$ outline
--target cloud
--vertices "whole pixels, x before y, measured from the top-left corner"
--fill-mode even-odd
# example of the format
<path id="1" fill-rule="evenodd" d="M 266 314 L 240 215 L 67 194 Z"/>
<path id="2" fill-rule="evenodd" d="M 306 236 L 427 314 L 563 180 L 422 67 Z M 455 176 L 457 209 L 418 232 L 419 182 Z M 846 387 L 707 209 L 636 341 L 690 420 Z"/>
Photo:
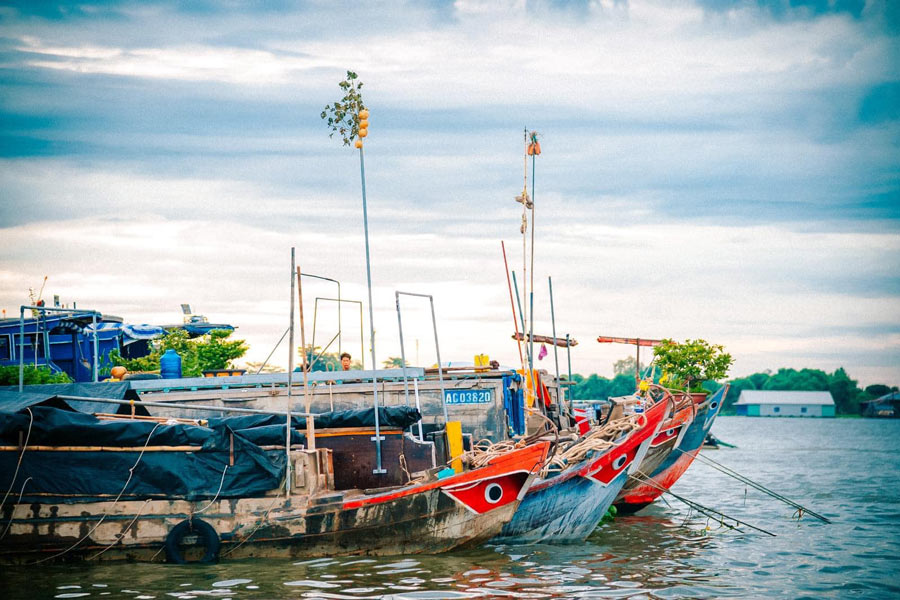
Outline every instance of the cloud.
<path id="1" fill-rule="evenodd" d="M 887 379 L 900 377 L 895 363 L 866 361 L 860 330 L 868 330 L 883 356 L 896 356 L 900 216 L 896 101 L 898 38 L 886 3 L 643 2 L 467 2 L 383 6 L 321 3 L 268 7 L 207 3 L 186 11 L 177 2 L 6 6 L 0 26 L 0 190 L 0 302 L 13 310 L 43 273 L 62 296 L 137 320 L 170 321 L 177 303 L 189 301 L 212 318 L 234 322 L 261 360 L 284 330 L 288 305 L 287 252 L 295 244 L 304 269 L 343 280 L 347 297 L 366 298 L 358 155 L 328 138 L 318 112 L 340 93 L 336 84 L 348 67 L 360 72 L 372 115 L 365 157 L 379 355 L 398 355 L 393 293 L 397 288 L 434 294 L 446 356 L 460 359 L 485 350 L 508 363 L 518 361 L 498 241 L 506 239 L 512 266 L 521 278 L 520 206 L 511 199 L 522 190 L 523 127 L 539 130 L 544 151 L 536 164 L 536 326 L 550 330 L 545 276 L 553 275 L 559 329 L 579 338 L 575 370 L 603 373 L 630 350 L 596 345 L 596 334 L 705 337 L 735 349 L 738 373 L 751 369 L 840 363 Z M 430 316 L 411 303 L 409 334 L 430 357 Z M 309 295 L 334 293 L 328 284 L 311 282 Z M 343 323 L 356 339 L 359 323 Z"/>

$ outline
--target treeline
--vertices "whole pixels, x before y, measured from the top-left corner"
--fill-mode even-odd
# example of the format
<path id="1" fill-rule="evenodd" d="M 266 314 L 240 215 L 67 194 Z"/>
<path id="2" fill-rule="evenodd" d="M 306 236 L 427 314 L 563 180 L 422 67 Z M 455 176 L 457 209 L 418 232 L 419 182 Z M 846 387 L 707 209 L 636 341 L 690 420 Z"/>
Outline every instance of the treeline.
<path id="1" fill-rule="evenodd" d="M 738 400 L 742 391 L 748 390 L 795 391 L 830 391 L 835 402 L 837 414 L 851 415 L 860 413 L 860 403 L 874 399 L 897 390 L 897 386 L 892 387 L 882 384 L 871 385 L 864 388 L 859 387 L 856 380 L 851 379 L 844 369 L 840 368 L 831 373 L 816 369 L 802 369 L 782 368 L 775 372 L 767 371 L 729 380 L 730 388 L 723 405 L 723 414 L 731 414 L 735 412 L 733 406 Z M 604 400 L 610 397 L 627 395 L 635 392 L 635 381 L 633 373 L 621 373 L 610 379 L 594 374 L 587 377 L 573 373 L 572 397 L 578 400 Z M 710 381 L 703 386 L 711 392 L 715 391 L 723 384 Z"/>

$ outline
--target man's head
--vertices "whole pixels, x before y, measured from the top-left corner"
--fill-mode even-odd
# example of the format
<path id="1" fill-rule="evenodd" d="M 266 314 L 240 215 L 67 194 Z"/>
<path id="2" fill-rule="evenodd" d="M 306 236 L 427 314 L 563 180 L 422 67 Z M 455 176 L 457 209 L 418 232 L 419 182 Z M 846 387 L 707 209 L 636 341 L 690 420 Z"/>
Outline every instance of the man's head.
<path id="1" fill-rule="evenodd" d="M 351 365 L 351 355 L 345 352 L 340 355 L 341 366 L 344 371 L 349 370 Z"/>

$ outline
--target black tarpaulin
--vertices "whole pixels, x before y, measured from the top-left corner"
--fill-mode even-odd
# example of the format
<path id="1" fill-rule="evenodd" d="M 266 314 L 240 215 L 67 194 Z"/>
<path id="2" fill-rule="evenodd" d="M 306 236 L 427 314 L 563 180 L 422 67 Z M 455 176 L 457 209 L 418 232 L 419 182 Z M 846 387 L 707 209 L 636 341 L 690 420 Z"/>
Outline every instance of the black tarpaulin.
<path id="1" fill-rule="evenodd" d="M 0 411 L 14 412 L 24 407 L 44 403 L 58 396 L 72 396 L 135 401 L 135 414 L 143 416 L 149 415 L 147 408 L 139 404 L 140 397 L 130 386 L 129 382 L 103 382 L 97 383 L 43 384 L 24 386 L 22 394 L 18 390 L 18 386 L 0 386 Z M 87 413 L 131 414 L 131 406 L 97 401 L 64 400 L 64 405 L 57 402 L 52 405 L 62 408 L 67 406 L 76 411 Z"/>

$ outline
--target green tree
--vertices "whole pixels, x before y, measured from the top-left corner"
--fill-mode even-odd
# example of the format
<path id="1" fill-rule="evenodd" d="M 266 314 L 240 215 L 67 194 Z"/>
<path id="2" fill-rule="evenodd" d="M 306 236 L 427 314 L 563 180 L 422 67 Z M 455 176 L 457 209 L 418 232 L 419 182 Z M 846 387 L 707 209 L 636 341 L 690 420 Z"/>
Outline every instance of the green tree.
<path id="1" fill-rule="evenodd" d="M 837 413 L 846 415 L 859 413 L 860 391 L 857 386 L 857 382 L 849 377 L 842 366 L 834 372 L 829 378 L 829 384 L 828 388 L 835 402 Z"/>
<path id="2" fill-rule="evenodd" d="M 242 357 L 249 349 L 244 340 L 226 340 L 232 333 L 227 330 L 212 330 L 209 335 L 209 339 L 203 343 L 197 344 L 197 358 L 201 370 L 218 370 L 232 367 L 233 360 Z"/>
<path id="3" fill-rule="evenodd" d="M 614 362 L 613 365 L 613 371 L 614 375 L 619 375 L 624 374 L 633 376 L 635 372 L 635 367 L 636 359 L 632 355 L 625 358 Z M 642 374 L 647 367 L 643 363 L 639 366 Z"/>
<path id="4" fill-rule="evenodd" d="M 401 368 L 405 365 L 402 357 L 389 357 L 383 361 L 383 366 L 388 369 L 393 368 Z M 405 366 L 409 366 L 408 360 Z"/>
<path id="5" fill-rule="evenodd" d="M 160 367 L 160 359 L 167 349 L 174 349 L 182 359 L 182 376 L 187 377 L 201 376 L 204 370 L 214 370 L 228 368 L 233 360 L 239 358 L 245 354 L 248 348 L 244 340 L 225 341 L 233 332 L 226 330 L 214 330 L 208 334 L 191 339 L 186 331 L 179 329 L 170 330 L 164 337 L 151 341 L 151 351 L 147 356 L 135 359 L 124 359 L 115 349 L 109 354 L 112 364 L 124 366 L 130 371 L 158 371 Z"/>
<path id="6" fill-rule="evenodd" d="M 722 409 L 723 413 L 732 411 L 734 405 L 739 399 L 741 392 L 745 390 L 755 390 L 757 389 L 753 381 L 749 376 L 745 378 L 737 378 L 730 381 L 730 387 L 723 403 Z"/>
<path id="7" fill-rule="evenodd" d="M 866 387 L 864 391 L 868 394 L 870 398 L 875 399 L 891 393 L 897 391 L 897 387 L 896 386 L 892 388 L 889 386 L 882 384 L 873 384 Z"/>
<path id="8" fill-rule="evenodd" d="M 761 390 L 772 374 L 768 371 L 762 372 L 755 373 L 749 376 L 749 378 L 753 383 L 756 389 Z"/>
<path id="9" fill-rule="evenodd" d="M 654 356 L 657 365 L 667 377 L 664 385 L 694 391 L 705 391 L 702 387 L 702 383 L 709 380 L 717 380 L 725 377 L 733 361 L 731 355 L 725 352 L 723 346 L 709 343 L 702 339 L 690 340 L 680 343 L 670 339 L 663 339 L 660 344 L 654 347 Z"/>
<path id="10" fill-rule="evenodd" d="M 23 383 L 26 385 L 60 383 L 72 383 L 71 379 L 65 372 L 54 373 L 49 368 L 44 366 L 24 365 L 23 372 Z M 16 364 L 9 366 L 0 366 L 0 385 L 5 386 L 19 385 L 19 368 Z"/>

